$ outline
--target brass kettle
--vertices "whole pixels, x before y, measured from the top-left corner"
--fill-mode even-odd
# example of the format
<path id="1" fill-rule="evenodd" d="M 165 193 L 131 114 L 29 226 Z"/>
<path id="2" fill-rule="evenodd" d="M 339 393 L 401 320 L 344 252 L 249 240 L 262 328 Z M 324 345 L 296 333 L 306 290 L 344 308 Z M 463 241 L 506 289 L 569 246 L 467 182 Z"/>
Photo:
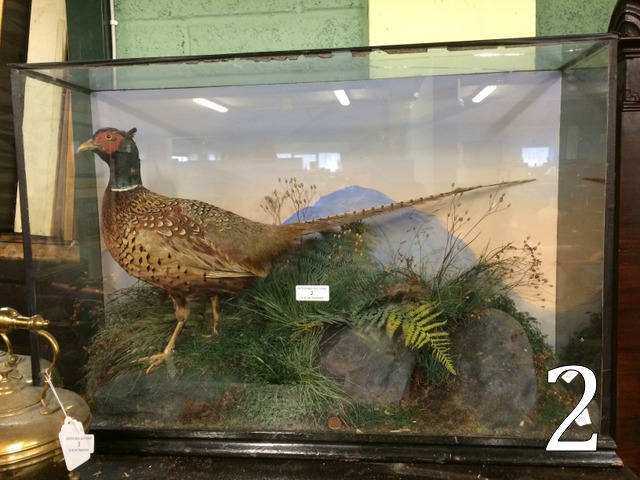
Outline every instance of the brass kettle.
<path id="1" fill-rule="evenodd" d="M 50 378 L 58 360 L 59 348 L 57 341 L 50 333 L 44 330 L 50 323 L 39 316 L 23 317 L 16 310 L 9 308 L 0 308 L 0 336 L 6 345 L 7 352 L 0 351 L 0 478 L 8 478 L 12 480 L 60 479 L 69 477 L 58 438 L 60 430 L 67 415 L 81 422 L 87 432 L 91 419 L 89 407 L 80 396 L 70 391 L 60 388 L 56 389 L 60 404 L 52 393 L 47 382 L 40 388 L 31 386 L 17 366 L 19 359 L 13 352 L 8 335 L 11 331 L 18 329 L 27 329 L 46 339 L 51 345 L 53 352 L 53 358 L 50 365 L 40 373 L 45 379 Z"/>

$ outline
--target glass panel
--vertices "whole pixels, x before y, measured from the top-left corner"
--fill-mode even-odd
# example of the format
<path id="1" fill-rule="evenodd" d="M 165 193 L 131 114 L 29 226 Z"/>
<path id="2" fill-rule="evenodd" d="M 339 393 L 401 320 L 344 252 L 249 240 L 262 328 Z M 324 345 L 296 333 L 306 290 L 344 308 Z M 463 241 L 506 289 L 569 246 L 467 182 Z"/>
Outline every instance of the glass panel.
<path id="1" fill-rule="evenodd" d="M 228 57 L 195 57 L 189 60 L 177 58 L 171 59 L 114 61 L 85 68 L 80 64 L 34 65 L 24 73 L 53 82 L 63 82 L 68 86 L 87 91 L 135 90 L 230 86 L 353 80 L 367 78 L 370 71 L 370 78 L 403 78 L 417 76 L 430 77 L 444 75 L 543 70 L 558 70 L 577 60 L 584 62 L 595 52 L 600 52 L 606 40 L 587 41 L 581 40 L 558 42 L 546 40 L 525 44 L 515 42 L 509 45 L 490 42 L 450 45 L 391 47 L 375 49 L 343 50 L 272 55 Z M 601 60 L 597 60 L 595 65 L 601 65 Z"/>
<path id="2" fill-rule="evenodd" d="M 68 358 L 60 372 L 93 400 L 94 426 L 235 432 L 255 431 L 424 436 L 515 438 L 522 442 L 548 439 L 580 399 L 582 390 L 570 382 L 547 383 L 547 370 L 564 364 L 584 365 L 596 373 L 598 392 L 581 427 L 573 423 L 564 436 L 581 440 L 600 430 L 603 404 L 602 346 L 605 231 L 605 183 L 610 158 L 611 38 L 571 39 L 558 41 L 442 46 L 247 57 L 15 67 L 40 89 L 53 88 L 60 103 L 38 125 L 26 111 L 23 131 L 28 184 L 45 184 L 29 191 L 29 203 L 68 229 L 35 230 L 43 222 L 29 209 L 33 241 L 73 251 L 76 256 L 53 261 L 59 269 L 38 278 L 44 313 L 65 333 Z M 57 141 L 40 146 L 50 157 L 29 153 L 45 132 Z M 26 110 L 35 96 L 26 85 Z M 52 170 L 43 175 L 34 158 Z"/>

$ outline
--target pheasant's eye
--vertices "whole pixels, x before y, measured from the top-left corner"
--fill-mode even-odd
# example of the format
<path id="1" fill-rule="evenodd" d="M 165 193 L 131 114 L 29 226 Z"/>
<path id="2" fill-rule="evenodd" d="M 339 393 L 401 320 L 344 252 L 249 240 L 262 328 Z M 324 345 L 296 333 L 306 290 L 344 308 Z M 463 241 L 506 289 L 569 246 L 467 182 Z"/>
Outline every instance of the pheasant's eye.
<path id="1" fill-rule="evenodd" d="M 113 139 L 113 135 L 111 134 L 106 134 L 104 138 L 108 141 L 112 140 Z"/>

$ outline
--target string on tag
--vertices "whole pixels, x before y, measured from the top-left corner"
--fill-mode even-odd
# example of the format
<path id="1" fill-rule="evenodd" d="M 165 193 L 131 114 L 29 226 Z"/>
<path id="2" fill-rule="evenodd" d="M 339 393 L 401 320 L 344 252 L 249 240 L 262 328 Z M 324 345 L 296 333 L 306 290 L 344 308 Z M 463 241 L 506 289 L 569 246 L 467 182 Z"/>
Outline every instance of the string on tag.
<path id="1" fill-rule="evenodd" d="M 49 386 L 61 409 L 65 417 L 66 418 L 70 418 L 67 413 L 52 382 L 51 377 L 47 371 L 46 370 L 42 372 L 42 375 L 44 379 Z"/>
<path id="2" fill-rule="evenodd" d="M 81 422 L 68 415 L 47 371 L 43 371 L 42 376 L 56 399 L 65 417 L 60 431 L 58 437 L 65 464 L 67 468 L 70 472 L 82 464 L 89 460 L 91 455 L 94 451 L 94 436 L 91 434 L 85 434 L 84 427 Z"/>

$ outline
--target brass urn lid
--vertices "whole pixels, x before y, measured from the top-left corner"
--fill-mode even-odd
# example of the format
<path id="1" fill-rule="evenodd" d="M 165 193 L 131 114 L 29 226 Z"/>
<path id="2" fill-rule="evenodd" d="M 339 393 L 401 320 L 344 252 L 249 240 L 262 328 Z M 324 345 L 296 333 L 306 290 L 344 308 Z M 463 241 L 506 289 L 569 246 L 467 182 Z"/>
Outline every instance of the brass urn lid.
<path id="1" fill-rule="evenodd" d="M 22 374 L 17 370 L 17 366 L 21 359 L 15 355 L 1 352 L 0 357 L 0 419 L 11 416 L 18 413 L 25 408 L 39 403 L 40 397 L 40 391 L 36 388 L 26 388 L 28 384 L 24 380 Z"/>
<path id="2" fill-rule="evenodd" d="M 12 353 L 11 344 L 7 335 L 8 331 L 17 328 L 27 328 L 46 338 L 53 346 L 54 358 L 49 367 L 41 373 L 45 378 L 49 378 L 57 360 L 59 348 L 56 341 L 49 333 L 39 329 L 49 324 L 37 316 L 25 319 L 12 309 L 0 308 L 0 336 L 7 344 L 7 352 L 0 352 L 0 433 L 0 478 L 3 472 L 12 472 L 11 478 L 36 478 L 39 471 L 51 471 L 52 465 L 58 467 L 64 463 L 58 435 L 67 415 L 83 423 L 86 431 L 89 427 L 91 416 L 89 408 L 82 398 L 74 393 L 60 388 L 56 389 L 60 404 L 47 385 L 42 388 L 31 386 L 17 368 L 20 358 Z M 15 322 L 21 319 L 26 322 L 23 326 Z"/>

